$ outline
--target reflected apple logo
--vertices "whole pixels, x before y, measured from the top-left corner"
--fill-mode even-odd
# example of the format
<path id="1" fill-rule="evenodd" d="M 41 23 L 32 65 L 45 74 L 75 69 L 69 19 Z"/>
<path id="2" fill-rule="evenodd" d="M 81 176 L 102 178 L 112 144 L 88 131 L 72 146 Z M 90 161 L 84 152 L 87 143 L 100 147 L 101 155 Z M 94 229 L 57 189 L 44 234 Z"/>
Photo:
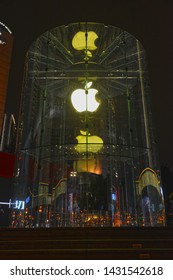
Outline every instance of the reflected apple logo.
<path id="1" fill-rule="evenodd" d="M 85 151 L 96 153 L 100 150 L 101 150 L 103 146 L 103 142 L 102 138 L 96 135 L 91 135 L 89 132 L 87 136 L 87 134 L 86 131 L 84 131 L 80 130 L 80 134 L 82 135 L 78 135 L 76 138 L 78 142 L 78 143 L 75 147 L 76 150 L 80 153 L 87 152 Z"/>
<path id="2" fill-rule="evenodd" d="M 73 48 L 79 51 L 85 50 L 86 54 L 88 58 L 88 59 L 92 57 L 92 55 L 91 51 L 93 51 L 97 49 L 97 45 L 96 47 L 95 42 L 98 37 L 98 35 L 93 31 L 88 31 L 87 34 L 87 40 L 86 37 L 86 32 L 82 31 L 78 31 L 74 36 L 72 40 L 72 44 Z"/>
<path id="3" fill-rule="evenodd" d="M 96 111 L 100 104 L 97 100 L 96 97 L 97 92 L 98 94 L 98 90 L 90 87 L 92 84 L 92 82 L 88 82 L 85 88 L 86 89 L 77 89 L 74 91 L 73 92 L 71 96 L 71 100 L 73 107 L 77 110 L 75 111 L 82 112 L 87 111 L 92 112 Z"/>
<path id="4" fill-rule="evenodd" d="M 82 31 L 78 31 L 74 36 L 72 40 L 72 45 L 74 49 L 80 51 L 85 49 L 86 47 L 86 32 Z M 97 49 L 97 45 L 96 47 L 95 42 L 98 37 L 98 35 L 93 31 L 88 31 L 87 34 L 87 46 L 88 50 L 93 51 Z"/>
<path id="5" fill-rule="evenodd" d="M 74 36 L 72 40 L 72 45 L 74 49 L 79 50 L 84 50 L 86 47 L 86 32 L 82 31 L 78 31 L 80 32 L 77 32 Z M 97 45 L 96 47 L 95 42 L 98 37 L 98 35 L 93 31 L 88 31 L 87 34 L 87 47 L 89 50 L 93 50 L 97 49 Z"/>

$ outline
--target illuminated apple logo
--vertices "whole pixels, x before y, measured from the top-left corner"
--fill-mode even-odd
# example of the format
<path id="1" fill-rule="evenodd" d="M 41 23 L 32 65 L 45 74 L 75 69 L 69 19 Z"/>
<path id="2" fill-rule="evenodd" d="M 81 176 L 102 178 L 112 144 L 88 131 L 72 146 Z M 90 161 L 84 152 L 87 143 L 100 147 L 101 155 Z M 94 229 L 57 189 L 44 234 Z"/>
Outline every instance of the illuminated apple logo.
<path id="1" fill-rule="evenodd" d="M 82 112 L 87 111 L 92 112 L 96 111 L 100 104 L 96 99 L 96 95 L 98 92 L 98 90 L 90 87 L 92 84 L 92 82 L 88 82 L 85 88 L 86 89 L 77 89 L 74 91 L 73 92 L 71 96 L 71 101 L 73 106 L 78 112 Z"/>
<path id="2" fill-rule="evenodd" d="M 103 141 L 100 137 L 95 135 L 91 135 L 89 132 L 87 136 L 87 134 L 86 131 L 84 131 L 80 130 L 81 135 L 78 135 L 76 138 L 78 142 L 78 143 L 75 147 L 76 150 L 80 153 L 87 152 L 85 151 L 96 153 L 103 147 Z"/>

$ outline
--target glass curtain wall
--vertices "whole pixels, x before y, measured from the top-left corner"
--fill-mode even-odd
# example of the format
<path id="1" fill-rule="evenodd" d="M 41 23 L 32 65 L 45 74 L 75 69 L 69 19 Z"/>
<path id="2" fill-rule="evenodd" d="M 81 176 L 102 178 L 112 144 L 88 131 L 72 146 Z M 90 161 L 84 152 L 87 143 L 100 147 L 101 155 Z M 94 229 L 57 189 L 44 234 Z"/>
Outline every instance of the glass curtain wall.
<path id="1" fill-rule="evenodd" d="M 78 23 L 55 28 L 41 35 L 30 47 L 26 56 L 25 73 L 22 96 L 17 150 L 18 156 L 14 181 L 14 198 L 25 202 L 25 209 L 14 209 L 12 222 L 13 226 L 38 227 L 100 227 L 111 226 L 115 227 L 126 226 L 164 226 L 165 222 L 164 213 L 164 204 L 159 176 L 159 168 L 153 130 L 150 100 L 150 91 L 145 50 L 138 40 L 127 32 L 115 27 L 94 23 Z"/>

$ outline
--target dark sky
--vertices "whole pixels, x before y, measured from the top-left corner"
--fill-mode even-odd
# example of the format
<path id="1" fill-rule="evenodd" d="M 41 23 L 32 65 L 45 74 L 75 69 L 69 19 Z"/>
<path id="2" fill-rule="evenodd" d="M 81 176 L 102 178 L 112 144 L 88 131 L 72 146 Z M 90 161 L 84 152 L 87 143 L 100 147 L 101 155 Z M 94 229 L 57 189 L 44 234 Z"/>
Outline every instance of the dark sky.
<path id="1" fill-rule="evenodd" d="M 80 1 L 63 1 L 51 0 L 47 1 L 33 0 L 28 1 L 14 0 L 0 0 L 0 21 L 6 23 L 13 32 L 14 38 L 14 54 L 12 64 L 13 69 L 10 73 L 10 84 L 8 92 L 7 105 L 7 109 L 13 112 L 17 115 L 21 89 L 21 76 L 23 72 L 23 65 L 24 51 L 36 37 L 45 31 L 61 24 L 66 24 L 83 21 L 87 21 L 100 22 L 120 27 L 136 36 L 143 44 L 148 54 L 149 62 L 149 71 L 151 83 L 153 110 L 153 118 L 156 130 L 156 137 L 161 165 L 168 165 L 173 171 L 173 0 L 108 0 L 104 2 L 96 0 Z"/>

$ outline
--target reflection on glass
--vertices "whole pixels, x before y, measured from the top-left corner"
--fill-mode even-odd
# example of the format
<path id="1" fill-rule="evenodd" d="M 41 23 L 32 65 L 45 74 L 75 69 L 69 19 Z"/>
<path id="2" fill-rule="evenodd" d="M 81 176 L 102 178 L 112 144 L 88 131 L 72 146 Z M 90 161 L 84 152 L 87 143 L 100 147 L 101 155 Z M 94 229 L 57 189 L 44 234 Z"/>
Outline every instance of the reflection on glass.
<path id="1" fill-rule="evenodd" d="M 88 59 L 92 57 L 92 51 L 97 49 L 95 42 L 98 37 L 98 36 L 95 32 L 91 31 L 84 30 L 86 31 L 78 31 L 74 36 L 72 40 L 72 44 L 73 48 L 79 51 L 80 51 L 84 50 L 85 52 L 86 57 L 84 59 L 88 58 Z"/>

